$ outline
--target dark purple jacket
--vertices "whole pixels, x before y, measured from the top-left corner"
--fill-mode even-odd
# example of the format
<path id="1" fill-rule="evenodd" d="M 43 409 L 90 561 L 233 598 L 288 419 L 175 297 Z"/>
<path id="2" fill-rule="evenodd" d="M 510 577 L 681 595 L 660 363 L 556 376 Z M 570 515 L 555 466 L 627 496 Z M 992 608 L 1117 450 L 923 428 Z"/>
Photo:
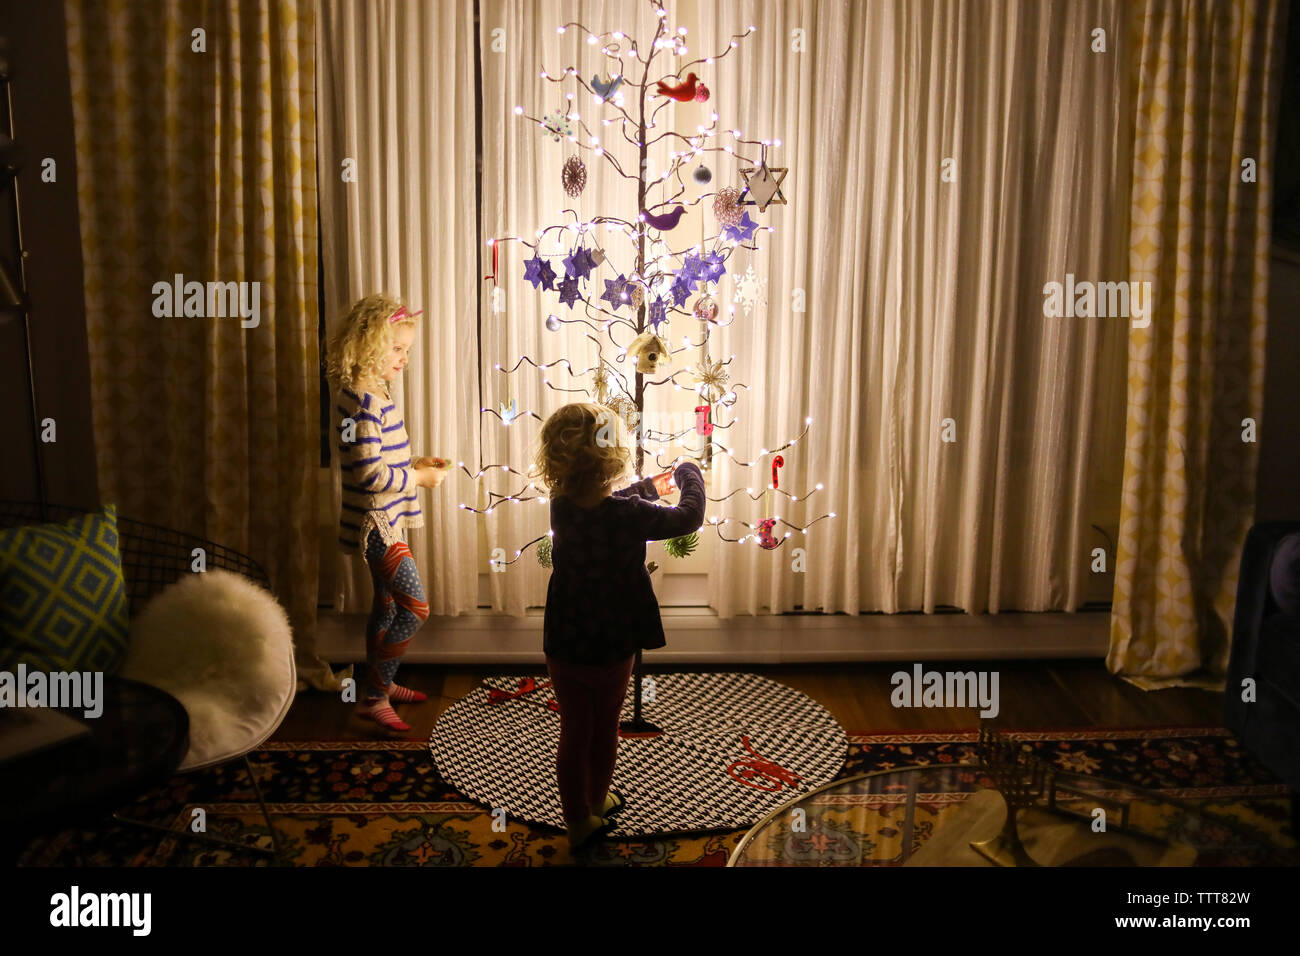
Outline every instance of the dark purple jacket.
<path id="1" fill-rule="evenodd" d="M 666 646 L 658 605 L 646 566 L 646 542 L 677 537 L 697 530 L 704 522 L 705 486 L 699 467 L 690 461 L 679 464 L 673 476 L 681 495 L 677 507 L 660 506 L 652 478 L 646 478 L 612 494 L 591 508 L 583 508 L 561 495 L 550 500 L 553 571 L 549 580 L 544 620 L 544 651 L 548 656 L 574 664 L 603 665 L 626 659 L 638 651 Z"/>

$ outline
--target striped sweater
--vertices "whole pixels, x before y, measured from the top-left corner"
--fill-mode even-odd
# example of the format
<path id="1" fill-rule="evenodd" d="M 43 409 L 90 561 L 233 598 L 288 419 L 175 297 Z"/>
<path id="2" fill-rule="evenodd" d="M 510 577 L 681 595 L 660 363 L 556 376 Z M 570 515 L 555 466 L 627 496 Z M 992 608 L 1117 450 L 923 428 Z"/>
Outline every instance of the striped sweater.
<path id="1" fill-rule="evenodd" d="M 368 391 L 340 390 L 336 407 L 339 417 L 339 450 L 342 479 L 342 507 L 340 515 L 339 543 L 345 552 L 361 552 L 360 534 L 368 512 L 381 512 L 394 531 L 423 526 L 409 439 L 401 414 L 387 396 Z M 342 421 L 349 418 L 355 422 L 354 442 L 343 441 Z"/>

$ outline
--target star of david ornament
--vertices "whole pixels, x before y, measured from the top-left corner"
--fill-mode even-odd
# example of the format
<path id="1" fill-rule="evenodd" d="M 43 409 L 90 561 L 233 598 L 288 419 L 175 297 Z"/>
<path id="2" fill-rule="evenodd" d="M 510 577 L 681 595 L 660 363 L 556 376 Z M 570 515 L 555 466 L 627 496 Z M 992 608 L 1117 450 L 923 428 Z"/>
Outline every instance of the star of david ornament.
<path id="1" fill-rule="evenodd" d="M 742 201 L 743 205 L 756 205 L 760 212 L 765 212 L 769 205 L 783 205 L 787 202 L 780 190 L 783 181 L 788 172 L 788 168 L 769 168 L 763 161 L 758 168 L 751 167 L 743 168 L 739 171 L 746 181 L 746 196 L 750 197 L 749 201 Z"/>

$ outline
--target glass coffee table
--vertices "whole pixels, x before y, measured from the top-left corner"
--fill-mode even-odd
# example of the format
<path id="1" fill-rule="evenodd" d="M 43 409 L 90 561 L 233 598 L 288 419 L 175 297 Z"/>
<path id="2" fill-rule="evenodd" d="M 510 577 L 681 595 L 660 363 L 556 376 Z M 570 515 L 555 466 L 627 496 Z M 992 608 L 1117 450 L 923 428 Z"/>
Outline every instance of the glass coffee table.
<path id="1" fill-rule="evenodd" d="M 727 866 L 994 866 L 969 845 L 996 837 L 1003 827 L 1007 809 L 990 776 L 980 764 L 945 764 L 891 769 L 833 781 L 781 807 L 756 824 L 739 842 Z M 1053 788 L 1017 815 L 1017 825 L 1025 850 L 1036 864 L 1052 866 L 1300 866 L 1294 839 L 1280 831 L 1288 816 L 1285 797 L 1174 798 L 1095 777 L 1056 771 Z M 1099 833 L 1094 821 L 1104 819 L 1105 829 Z"/>

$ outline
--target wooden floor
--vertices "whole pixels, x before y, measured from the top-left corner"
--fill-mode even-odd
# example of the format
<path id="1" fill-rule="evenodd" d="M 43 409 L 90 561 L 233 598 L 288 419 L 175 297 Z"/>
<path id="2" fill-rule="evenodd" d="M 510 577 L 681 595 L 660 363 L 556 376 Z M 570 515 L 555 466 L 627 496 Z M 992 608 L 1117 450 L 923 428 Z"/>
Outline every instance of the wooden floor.
<path id="1" fill-rule="evenodd" d="M 999 675 L 1000 712 L 993 723 L 1001 729 L 1082 729 L 1102 727 L 1222 726 L 1223 695 L 1191 688 L 1145 692 L 1110 674 L 1102 661 L 932 662 L 924 669 L 945 671 L 996 670 Z M 894 708 L 890 702 L 892 673 L 912 668 L 895 661 L 864 664 L 754 666 L 698 668 L 702 671 L 745 670 L 791 686 L 817 700 L 832 713 L 846 732 L 972 730 L 979 726 L 978 709 Z M 537 675 L 542 669 L 494 666 L 470 668 L 412 664 L 401 667 L 399 682 L 430 695 L 425 703 L 397 705 L 398 714 L 413 727 L 405 738 L 427 740 L 440 712 L 471 692 L 485 676 L 502 674 Z M 353 706 L 322 692 L 310 691 L 300 694 L 272 740 L 351 740 L 384 736 L 372 725 L 353 717 Z"/>

